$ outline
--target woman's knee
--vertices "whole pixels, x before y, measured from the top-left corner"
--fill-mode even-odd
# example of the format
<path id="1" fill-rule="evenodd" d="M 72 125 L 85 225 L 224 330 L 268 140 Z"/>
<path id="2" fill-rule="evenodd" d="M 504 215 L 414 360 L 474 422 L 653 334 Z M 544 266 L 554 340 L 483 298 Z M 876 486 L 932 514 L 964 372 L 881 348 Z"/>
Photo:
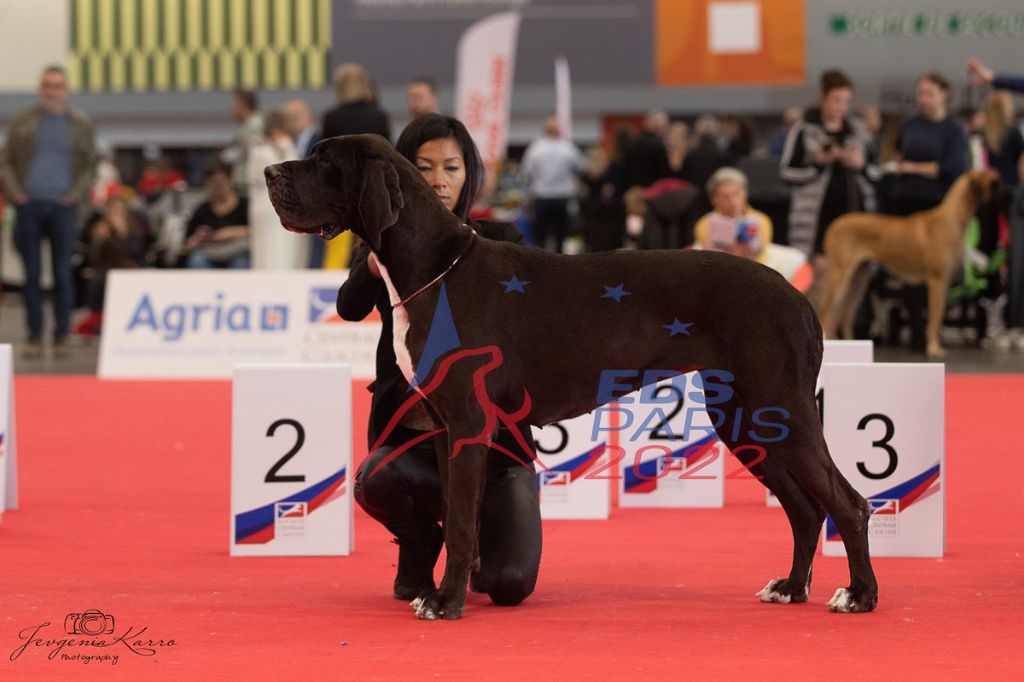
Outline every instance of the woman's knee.
<path id="1" fill-rule="evenodd" d="M 537 578 L 537 570 L 514 565 L 504 567 L 494 576 L 488 587 L 488 594 L 494 604 L 501 606 L 515 606 L 521 603 L 534 591 Z"/>
<path id="2" fill-rule="evenodd" d="M 386 502 L 395 495 L 396 473 L 392 467 L 385 463 L 393 448 L 385 446 L 376 450 L 363 460 L 356 472 L 353 488 L 353 494 L 356 501 L 364 510 L 370 511 L 372 507 L 377 507 L 382 502 Z"/>

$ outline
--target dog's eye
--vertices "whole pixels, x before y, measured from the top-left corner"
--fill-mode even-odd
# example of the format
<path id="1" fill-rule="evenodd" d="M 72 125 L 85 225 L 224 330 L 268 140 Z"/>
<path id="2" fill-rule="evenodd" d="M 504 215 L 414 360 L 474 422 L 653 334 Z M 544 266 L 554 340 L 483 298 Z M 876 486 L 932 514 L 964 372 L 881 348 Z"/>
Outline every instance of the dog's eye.
<path id="1" fill-rule="evenodd" d="M 323 167 L 326 167 L 330 165 L 330 161 L 324 156 L 320 156 L 317 160 L 318 164 Z"/>

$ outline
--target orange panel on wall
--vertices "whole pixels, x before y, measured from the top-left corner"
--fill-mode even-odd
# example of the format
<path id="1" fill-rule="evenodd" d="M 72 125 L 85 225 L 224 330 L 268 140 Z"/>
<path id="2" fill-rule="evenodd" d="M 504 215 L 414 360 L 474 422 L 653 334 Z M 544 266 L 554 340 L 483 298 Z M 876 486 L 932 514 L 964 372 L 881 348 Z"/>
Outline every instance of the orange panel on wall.
<path id="1" fill-rule="evenodd" d="M 801 85 L 805 83 L 805 0 L 656 0 L 656 60 L 658 85 L 727 85 L 750 84 Z"/>

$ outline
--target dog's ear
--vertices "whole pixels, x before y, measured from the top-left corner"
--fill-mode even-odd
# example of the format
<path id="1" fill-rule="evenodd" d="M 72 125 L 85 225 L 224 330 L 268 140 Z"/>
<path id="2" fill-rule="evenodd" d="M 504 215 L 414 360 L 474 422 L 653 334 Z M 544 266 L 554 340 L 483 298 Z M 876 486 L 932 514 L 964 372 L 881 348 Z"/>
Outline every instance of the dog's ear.
<path id="1" fill-rule="evenodd" d="M 398 173 L 393 164 L 384 159 L 370 159 L 365 162 L 361 190 L 357 204 L 359 218 L 365 237 L 375 251 L 380 249 L 382 232 L 396 223 L 404 202 L 400 186 Z"/>

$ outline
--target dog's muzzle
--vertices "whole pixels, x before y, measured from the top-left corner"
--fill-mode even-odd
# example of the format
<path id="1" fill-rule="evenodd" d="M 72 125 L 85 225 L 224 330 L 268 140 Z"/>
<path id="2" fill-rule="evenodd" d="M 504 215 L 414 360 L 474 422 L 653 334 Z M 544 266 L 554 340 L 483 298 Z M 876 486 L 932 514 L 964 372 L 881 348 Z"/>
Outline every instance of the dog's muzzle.
<path id="1" fill-rule="evenodd" d="M 269 197 L 282 222 L 282 226 L 288 231 L 300 234 L 315 234 L 324 241 L 331 240 L 346 229 L 340 224 L 333 223 L 321 225 L 317 228 L 302 228 L 294 226 L 301 220 L 295 220 L 298 204 L 289 190 L 288 181 L 285 175 L 277 165 L 266 166 L 264 171 Z"/>

